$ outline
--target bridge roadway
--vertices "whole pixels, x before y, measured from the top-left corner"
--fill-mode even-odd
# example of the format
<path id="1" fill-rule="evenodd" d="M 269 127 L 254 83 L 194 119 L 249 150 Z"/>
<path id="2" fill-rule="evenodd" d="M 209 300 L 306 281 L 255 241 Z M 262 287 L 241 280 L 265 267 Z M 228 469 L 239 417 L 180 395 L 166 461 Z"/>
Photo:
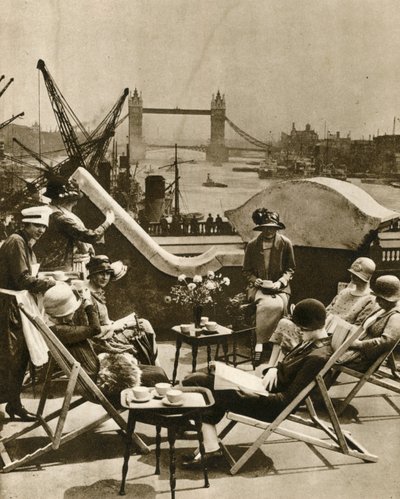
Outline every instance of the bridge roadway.
<path id="1" fill-rule="evenodd" d="M 230 146 L 225 147 L 231 152 L 236 152 L 234 151 L 240 152 L 244 151 L 255 152 L 260 152 L 264 154 L 265 150 L 261 148 L 250 148 Z M 193 145 L 191 146 L 179 145 L 179 149 L 184 149 L 195 150 L 199 151 L 206 152 L 208 145 Z M 163 149 L 168 149 L 168 148 L 172 149 L 176 146 L 173 144 L 146 144 L 147 148 L 156 149 L 158 148 Z"/>
<path id="2" fill-rule="evenodd" d="M 202 109 L 182 109 L 177 107 L 172 109 L 164 108 L 143 108 L 142 111 L 145 114 L 173 114 L 194 115 L 211 115 L 211 109 L 206 110 Z"/>

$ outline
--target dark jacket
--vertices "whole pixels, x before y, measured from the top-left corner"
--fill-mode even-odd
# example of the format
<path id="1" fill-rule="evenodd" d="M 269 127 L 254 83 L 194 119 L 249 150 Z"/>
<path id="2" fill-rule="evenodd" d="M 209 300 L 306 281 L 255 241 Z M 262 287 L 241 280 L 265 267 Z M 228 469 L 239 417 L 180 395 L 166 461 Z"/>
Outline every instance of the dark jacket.
<path id="1" fill-rule="evenodd" d="M 199 385 L 212 389 L 216 404 L 203 417 L 203 421 L 212 424 L 217 424 L 222 418 L 227 410 L 268 422 L 274 420 L 287 406 L 315 377 L 323 367 L 332 354 L 331 339 L 326 338 L 312 342 L 303 342 L 296 346 L 278 365 L 278 383 L 275 391 L 267 396 L 260 396 L 256 398 L 242 398 L 236 390 L 213 390 L 214 382 L 213 376 L 202 373 L 195 373 L 185 378 L 183 384 L 187 386 Z"/>
<path id="2" fill-rule="evenodd" d="M 261 234 L 248 243 L 245 253 L 243 267 L 243 272 L 248 281 L 250 288 L 257 278 L 265 279 L 282 282 L 283 288 L 279 291 L 285 292 L 290 294 L 290 287 L 289 283 L 294 273 L 295 267 L 294 251 L 290 240 L 277 232 L 271 251 L 270 260 L 268 272 L 266 271 L 263 250 L 263 238 Z"/>
<path id="3" fill-rule="evenodd" d="M 56 324 L 51 326 L 51 329 L 59 339 L 67 348 L 74 358 L 78 361 L 89 376 L 95 381 L 100 367 L 98 358 L 95 353 L 90 339 L 100 333 L 101 330 L 97 312 L 92 304 L 83 309 L 87 318 L 87 324 L 83 325 L 81 320 L 82 314 L 82 310 L 76 313 L 71 324 Z"/>
<path id="4" fill-rule="evenodd" d="M 29 356 L 22 329 L 20 314 L 15 299 L 11 295 L 0 294 L 0 402 L 11 402 L 15 405 L 19 405 L 19 396 Z M 10 235 L 4 242 L 0 249 L 0 287 L 16 291 L 27 290 L 33 293 L 44 292 L 55 284 L 46 280 L 31 276 L 32 265 L 36 264 L 36 256 L 28 242 L 28 235 L 23 230 Z"/>
<path id="5" fill-rule="evenodd" d="M 70 271 L 73 267 L 74 255 L 81 255 L 93 253 L 93 249 L 91 245 L 100 241 L 104 234 L 105 230 L 102 224 L 95 230 L 85 228 L 83 222 L 79 224 L 74 217 L 69 215 L 67 210 L 64 212 L 58 211 L 54 211 L 49 218 L 49 227 L 38 243 L 35 248 L 43 270 L 59 270 Z"/>

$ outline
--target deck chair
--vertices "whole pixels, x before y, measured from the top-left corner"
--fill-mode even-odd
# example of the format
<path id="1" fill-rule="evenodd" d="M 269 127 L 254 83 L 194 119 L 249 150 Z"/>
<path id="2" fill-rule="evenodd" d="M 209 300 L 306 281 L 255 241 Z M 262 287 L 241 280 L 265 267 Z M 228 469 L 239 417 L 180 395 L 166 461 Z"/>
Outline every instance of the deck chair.
<path id="1" fill-rule="evenodd" d="M 376 462 L 378 457 L 371 454 L 346 432 L 341 428 L 340 423 L 329 395 L 323 378 L 335 364 L 352 343 L 356 339 L 362 334 L 363 330 L 361 327 L 349 333 L 342 343 L 331 356 L 313 381 L 309 383 L 271 423 L 266 422 L 232 412 L 228 412 L 226 416 L 229 422 L 219 435 L 220 444 L 224 454 L 231 466 L 230 473 L 235 475 L 249 459 L 268 439 L 274 433 L 299 441 L 303 441 L 308 445 L 320 447 L 360 459 L 369 462 Z M 260 436 L 250 446 L 236 462 L 223 441 L 229 432 L 235 427 L 237 423 L 249 425 L 263 430 Z M 310 397 L 311 391 L 315 388 L 319 391 L 327 411 L 332 426 L 329 426 L 318 417 Z M 319 438 L 281 426 L 286 420 L 321 430 L 325 433 L 324 439 Z M 309 417 L 307 418 L 292 414 L 300 404 L 305 401 Z"/>
<path id="2" fill-rule="evenodd" d="M 393 352 L 399 343 L 399 339 L 391 350 L 383 353 L 377 358 L 365 372 L 361 372 L 343 365 L 336 365 L 333 370 L 340 374 L 344 373 L 358 379 L 358 381 L 342 402 L 341 406 L 337 412 L 338 415 L 341 415 L 353 399 L 359 392 L 367 382 L 381 387 L 394 392 L 400 395 L 400 384 L 398 381 L 398 375 L 395 369 L 390 365 L 390 361 L 388 362 L 388 366 L 392 373 L 387 372 L 383 366 L 383 364 L 393 356 Z"/>
<path id="3" fill-rule="evenodd" d="M 0 456 L 4 464 L 2 471 L 7 472 L 13 470 L 54 449 L 58 449 L 63 444 L 93 429 L 108 420 L 113 419 L 125 434 L 127 425 L 121 414 L 124 409 L 118 410 L 114 407 L 71 354 L 39 316 L 34 317 L 20 304 L 20 308 L 42 335 L 49 350 L 50 359 L 45 380 L 43 386 L 36 415 L 37 420 L 25 428 L 8 437 L 0 438 Z M 90 401 L 98 403 L 105 409 L 106 413 L 94 421 L 65 433 L 63 431 L 69 411 L 88 401 L 88 397 Z M 31 433 L 39 427 L 43 428 L 49 439 L 48 443 L 32 452 L 18 459 L 12 459 L 7 448 L 15 445 L 17 440 Z M 49 394 L 53 370 L 56 365 L 60 368 L 68 380 L 63 401 L 61 408 L 44 416 L 45 405 Z M 134 442 L 142 453 L 146 453 L 150 450 L 139 437 L 134 434 Z M 82 396 L 72 402 L 75 386 L 90 397 Z M 53 421 L 57 423 L 54 432 L 49 423 Z"/>

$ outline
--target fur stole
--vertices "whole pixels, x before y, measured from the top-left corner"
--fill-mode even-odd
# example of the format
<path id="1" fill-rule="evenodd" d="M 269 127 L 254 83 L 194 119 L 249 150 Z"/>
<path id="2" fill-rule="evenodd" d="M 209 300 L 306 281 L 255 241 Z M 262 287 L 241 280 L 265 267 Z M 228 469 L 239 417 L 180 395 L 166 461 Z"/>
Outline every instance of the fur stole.
<path id="1" fill-rule="evenodd" d="M 124 389 L 140 385 L 142 370 L 138 367 L 136 359 L 130 354 L 126 353 L 103 353 L 98 356 L 100 363 L 100 368 L 97 379 L 97 385 L 102 391 L 108 394 L 118 394 Z"/>

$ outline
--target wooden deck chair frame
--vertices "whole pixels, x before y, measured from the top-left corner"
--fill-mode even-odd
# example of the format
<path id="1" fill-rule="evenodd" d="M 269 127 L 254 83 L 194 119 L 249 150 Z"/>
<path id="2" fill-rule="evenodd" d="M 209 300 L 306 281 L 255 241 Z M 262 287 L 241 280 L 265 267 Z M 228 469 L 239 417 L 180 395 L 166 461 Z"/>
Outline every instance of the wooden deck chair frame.
<path id="1" fill-rule="evenodd" d="M 63 444 L 93 429 L 109 419 L 113 419 L 125 434 L 127 425 L 121 414 L 123 410 L 117 410 L 109 401 L 67 349 L 44 322 L 41 317 L 33 316 L 20 304 L 20 308 L 42 335 L 49 350 L 50 359 L 44 384 L 42 390 L 36 415 L 37 421 L 10 436 L 0 439 L 0 456 L 4 464 L 2 471 L 9 472 L 54 449 L 58 449 Z M 74 391 L 77 384 L 85 390 L 91 397 L 95 401 L 102 405 L 106 413 L 94 421 L 63 434 L 63 432 L 68 413 L 72 409 L 86 402 L 87 398 L 81 397 L 72 402 Z M 12 459 L 6 447 L 21 437 L 42 426 L 50 441 L 45 445 L 18 459 Z M 51 384 L 54 364 L 56 363 L 68 379 L 66 390 L 61 408 L 45 416 L 43 415 Z M 149 448 L 138 436 L 133 434 L 134 442 L 142 453 L 149 453 Z M 54 432 L 48 422 L 56 420 L 58 418 Z"/>
<path id="2" fill-rule="evenodd" d="M 313 381 L 309 383 L 270 424 L 256 419 L 231 412 L 226 413 L 226 417 L 230 420 L 228 424 L 221 432 L 219 436 L 221 448 L 231 466 L 230 473 L 235 475 L 249 459 L 268 439 L 274 433 L 299 441 L 302 441 L 309 445 L 323 448 L 350 456 L 369 462 L 376 462 L 378 457 L 371 454 L 345 431 L 343 431 L 329 395 L 323 378 L 352 343 L 356 339 L 362 334 L 363 330 L 361 327 L 352 333 L 348 337 L 342 344 L 331 356 Z M 237 423 L 243 423 L 263 430 L 262 434 L 251 445 L 236 462 L 233 457 L 222 441 Z M 319 390 L 331 421 L 332 427 L 320 420 L 311 401 L 310 394 L 315 387 Z M 281 424 L 286 420 L 316 428 L 324 432 L 330 440 L 314 437 L 298 431 L 282 427 Z M 291 413 L 304 399 L 310 417 L 306 419 Z"/>
<path id="3" fill-rule="evenodd" d="M 345 398 L 342 403 L 340 408 L 337 412 L 338 415 L 342 414 L 346 408 L 367 382 L 379 386 L 396 393 L 400 395 L 400 385 L 398 381 L 398 377 L 393 372 L 392 366 L 389 366 L 392 372 L 391 375 L 382 370 L 382 366 L 386 359 L 390 359 L 393 354 L 394 349 L 396 348 L 400 341 L 399 339 L 391 350 L 380 355 L 367 371 L 363 373 L 345 366 L 346 365 L 338 365 L 334 367 L 335 372 L 344 373 L 354 377 L 359 380 Z"/>

